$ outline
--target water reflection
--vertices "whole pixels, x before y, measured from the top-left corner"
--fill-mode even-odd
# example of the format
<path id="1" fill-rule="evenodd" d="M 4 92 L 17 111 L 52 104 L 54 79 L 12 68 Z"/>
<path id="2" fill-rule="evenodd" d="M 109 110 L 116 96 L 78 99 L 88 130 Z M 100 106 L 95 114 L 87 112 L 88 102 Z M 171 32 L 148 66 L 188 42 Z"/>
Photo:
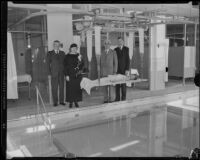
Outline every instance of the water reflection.
<path id="1" fill-rule="evenodd" d="M 103 116 L 107 117 L 107 121 L 100 124 L 94 124 L 82 127 L 74 128 L 69 128 L 66 130 L 61 130 L 53 133 L 53 137 L 57 139 L 64 149 L 79 156 L 100 157 L 110 156 L 113 157 L 125 157 L 158 156 L 174 156 L 176 155 L 189 156 L 190 150 L 200 145 L 198 136 L 199 132 L 199 121 L 198 112 L 166 105 L 161 106 L 155 106 L 148 109 L 142 106 L 131 109 L 133 110 L 119 111 L 109 113 Z M 34 156 L 43 155 L 57 154 L 56 144 L 50 146 L 48 140 L 48 136 L 41 132 L 44 128 L 38 127 L 36 132 L 31 130 L 31 133 L 26 133 L 26 131 L 30 131 L 26 128 L 13 131 L 9 131 L 9 136 L 16 141 L 18 146 L 25 145 Z M 190 103 L 189 100 L 185 103 Z M 66 126 L 61 126 L 65 129 Z M 57 127 L 53 130 L 59 129 Z M 80 117 L 79 121 L 81 121 Z"/>
<path id="2" fill-rule="evenodd" d="M 166 130 L 167 122 L 167 108 L 165 107 L 161 108 L 155 108 L 150 111 L 149 129 L 149 147 L 148 145 L 149 151 L 149 156 L 162 156 L 163 154 L 163 145 L 165 141 L 166 143 L 167 137 L 167 128 Z"/>

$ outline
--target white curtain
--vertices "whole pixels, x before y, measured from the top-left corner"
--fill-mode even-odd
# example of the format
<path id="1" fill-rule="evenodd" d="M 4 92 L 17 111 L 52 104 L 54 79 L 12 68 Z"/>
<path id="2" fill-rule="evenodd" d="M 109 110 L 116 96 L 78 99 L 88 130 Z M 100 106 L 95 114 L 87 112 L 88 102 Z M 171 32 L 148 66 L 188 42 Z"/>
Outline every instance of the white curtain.
<path id="1" fill-rule="evenodd" d="M 96 55 L 101 55 L 101 27 L 100 26 L 96 26 L 94 27 L 95 33 L 95 49 Z"/>
<path id="2" fill-rule="evenodd" d="M 134 36 L 134 32 L 129 32 L 128 42 L 129 52 L 129 58 L 132 59 L 133 53 L 133 45 L 134 41 L 133 40 Z"/>
<path id="3" fill-rule="evenodd" d="M 86 34 L 87 34 L 87 54 L 89 62 L 91 62 L 92 56 L 92 31 L 90 30 L 88 30 Z"/>
<path id="4" fill-rule="evenodd" d="M 142 28 L 140 28 L 138 29 L 139 33 L 139 50 L 142 55 L 144 52 L 144 29 Z"/>
<path id="5" fill-rule="evenodd" d="M 7 33 L 7 99 L 18 99 L 17 82 L 17 76 L 15 60 L 13 46 L 11 35 L 11 33 Z"/>

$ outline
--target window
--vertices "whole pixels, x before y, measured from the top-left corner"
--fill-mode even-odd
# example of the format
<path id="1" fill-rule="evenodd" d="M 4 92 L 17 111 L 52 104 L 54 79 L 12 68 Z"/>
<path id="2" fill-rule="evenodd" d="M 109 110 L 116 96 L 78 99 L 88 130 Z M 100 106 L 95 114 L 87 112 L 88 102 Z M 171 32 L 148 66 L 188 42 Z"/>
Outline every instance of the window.
<path id="1" fill-rule="evenodd" d="M 168 45 L 173 46 L 183 46 L 184 44 L 184 25 L 182 24 L 167 24 L 166 27 L 166 38 L 169 38 L 169 42 L 170 44 Z"/>

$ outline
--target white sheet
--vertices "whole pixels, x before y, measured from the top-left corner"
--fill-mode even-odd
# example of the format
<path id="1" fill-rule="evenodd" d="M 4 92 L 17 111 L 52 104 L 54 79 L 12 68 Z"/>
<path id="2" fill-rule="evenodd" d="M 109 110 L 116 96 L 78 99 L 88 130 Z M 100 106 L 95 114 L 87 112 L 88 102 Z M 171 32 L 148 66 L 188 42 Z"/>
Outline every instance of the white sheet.
<path id="1" fill-rule="evenodd" d="M 122 83 L 127 83 L 125 84 L 129 87 L 131 87 L 131 84 L 134 83 L 143 81 L 147 81 L 143 79 L 132 80 L 128 79 L 129 78 L 125 76 L 120 74 L 116 74 L 118 75 L 109 75 L 108 77 L 100 78 L 100 84 L 98 80 L 99 79 L 94 80 L 90 80 L 90 79 L 84 77 L 82 80 L 80 84 L 81 88 L 82 89 L 86 90 L 86 92 L 90 95 L 91 88 L 99 86 L 112 85 L 114 85 Z"/>
<path id="2" fill-rule="evenodd" d="M 18 99 L 17 84 L 17 76 L 15 60 L 13 46 L 11 35 L 11 33 L 7 33 L 7 99 Z"/>
<path id="3" fill-rule="evenodd" d="M 21 74 L 17 76 L 17 81 L 18 83 L 25 82 L 31 83 L 32 79 L 30 75 L 28 74 Z"/>

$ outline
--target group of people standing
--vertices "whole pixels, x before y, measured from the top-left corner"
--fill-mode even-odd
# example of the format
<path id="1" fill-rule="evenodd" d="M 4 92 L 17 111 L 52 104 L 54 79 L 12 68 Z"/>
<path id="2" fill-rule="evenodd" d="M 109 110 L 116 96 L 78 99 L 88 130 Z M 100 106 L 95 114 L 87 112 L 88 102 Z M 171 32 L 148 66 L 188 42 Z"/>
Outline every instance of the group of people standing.
<path id="1" fill-rule="evenodd" d="M 130 60 L 129 57 L 129 48 L 124 45 L 124 40 L 120 37 L 118 37 L 118 48 L 117 46 L 114 50 L 112 49 L 111 48 L 111 41 L 109 40 L 107 40 L 104 42 L 105 50 L 106 51 L 102 52 L 100 60 L 100 67 L 101 77 L 105 77 L 109 75 L 113 75 L 117 74 L 128 75 L 129 71 Z M 115 101 L 126 100 L 126 85 L 125 83 L 123 84 L 117 84 L 115 88 L 115 92 L 116 98 L 115 96 Z M 111 97 L 109 97 L 111 90 L 110 86 L 105 86 L 104 89 L 104 103 L 108 103 L 111 102 Z"/>
<path id="2" fill-rule="evenodd" d="M 59 101 L 60 105 L 65 105 L 64 94 L 64 80 L 66 80 L 66 101 L 69 102 L 69 106 L 71 109 L 74 103 L 76 107 L 79 107 L 78 102 L 82 100 L 82 91 L 80 87 L 80 83 L 82 78 L 83 67 L 84 65 L 83 60 L 81 56 L 77 51 L 77 44 L 71 44 L 70 49 L 68 54 L 65 54 L 63 50 L 62 52 L 60 49 L 60 43 L 57 39 L 53 44 L 53 50 L 48 52 L 47 57 L 48 74 L 50 79 L 51 79 L 52 92 L 53 102 L 55 107 L 58 106 L 58 87 L 59 89 Z"/>
<path id="3" fill-rule="evenodd" d="M 53 50 L 48 52 L 47 57 L 48 74 L 48 78 L 51 79 L 52 92 L 53 102 L 54 107 L 58 106 L 58 88 L 59 90 L 59 105 L 65 105 L 65 101 L 69 103 L 69 108 L 73 108 L 73 103 L 78 109 L 79 105 L 78 102 L 82 100 L 82 90 L 80 86 L 81 81 L 84 67 L 84 63 L 81 54 L 77 52 L 78 48 L 77 44 L 74 43 L 70 45 L 69 53 L 67 54 L 63 51 L 59 49 L 61 44 L 57 39 L 53 43 Z M 124 40 L 120 37 L 118 38 L 119 46 L 113 50 L 110 48 L 111 44 L 110 40 L 106 40 L 104 44 L 106 50 L 102 52 L 100 59 L 100 71 L 101 77 L 105 77 L 109 75 L 117 74 L 121 74 L 126 75 L 129 71 L 129 62 L 130 64 L 129 55 L 129 48 L 124 45 Z M 116 96 L 115 101 L 126 100 L 126 84 L 116 84 Z M 109 103 L 111 101 L 108 96 L 109 89 L 107 88 L 110 86 L 104 86 L 104 103 Z M 66 81 L 66 96 L 64 101 L 64 81 Z M 120 89 L 121 91 L 121 97 L 120 94 Z"/>

